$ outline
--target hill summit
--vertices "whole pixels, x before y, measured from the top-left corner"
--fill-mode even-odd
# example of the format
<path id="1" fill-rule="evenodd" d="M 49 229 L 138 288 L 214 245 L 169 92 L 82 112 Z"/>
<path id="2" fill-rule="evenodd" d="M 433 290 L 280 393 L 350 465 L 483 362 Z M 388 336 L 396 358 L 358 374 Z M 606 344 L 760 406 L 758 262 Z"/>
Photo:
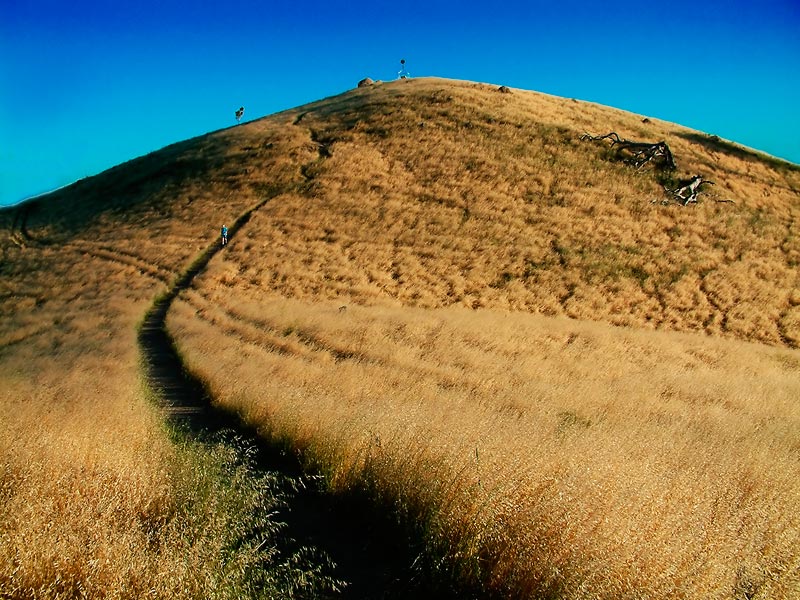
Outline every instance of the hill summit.
<path id="1" fill-rule="evenodd" d="M 408 79 L 371 85 L 170 146 L 0 214 L 0 409 L 0 532 L 0 596 L 204 597 L 253 587 L 247 578 L 277 554 L 261 539 L 266 511 L 242 469 L 228 475 L 167 436 L 143 380 L 136 331 L 150 307 L 163 307 L 167 330 L 187 371 L 201 379 L 214 403 L 241 416 L 258 434 L 298 457 L 330 493 L 360 496 L 425 536 L 419 562 L 497 598 L 790 598 L 800 589 L 800 470 L 797 459 L 800 442 L 800 169 L 724 140 L 658 120 L 597 105 L 494 85 L 436 79 Z M 700 175 L 698 202 L 679 201 L 671 192 Z M 661 168 L 636 153 L 649 146 L 671 155 Z M 313 573 L 290 563 L 283 575 Z M 228 226 L 231 241 L 222 248 L 219 235 Z"/>
<path id="2" fill-rule="evenodd" d="M 154 233 L 137 246 L 170 244 L 174 236 L 198 240 L 261 198 L 281 197 L 266 209 L 241 260 L 240 284 L 266 287 L 299 298 L 343 298 L 362 303 L 386 300 L 422 307 L 460 306 L 497 308 L 602 321 L 617 325 L 707 333 L 794 347 L 800 342 L 798 202 L 800 169 L 726 141 L 654 119 L 588 103 L 490 85 L 434 79 L 412 79 L 377 84 L 178 144 L 125 164 L 4 215 L 7 227 L 21 213 L 30 236 L 69 235 L 91 226 L 95 235 L 117 244 L 134 228 Z M 581 140 L 581 135 L 613 132 L 626 139 L 668 143 L 679 166 L 671 181 L 698 174 L 715 183 L 696 205 L 682 206 L 664 194 L 664 178 L 650 168 L 635 169 L 615 159 L 607 144 Z M 175 255 L 179 262 L 188 258 L 196 247 L 191 243 Z M 154 259 L 164 261 L 163 252 L 154 249 Z"/>

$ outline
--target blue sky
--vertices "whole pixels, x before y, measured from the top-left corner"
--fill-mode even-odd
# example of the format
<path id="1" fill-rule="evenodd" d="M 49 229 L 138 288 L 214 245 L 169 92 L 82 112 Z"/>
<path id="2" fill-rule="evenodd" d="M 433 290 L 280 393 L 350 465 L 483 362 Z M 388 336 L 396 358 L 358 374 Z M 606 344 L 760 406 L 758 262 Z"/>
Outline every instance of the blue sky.
<path id="1" fill-rule="evenodd" d="M 625 2 L 584 2 L 576 0 L 488 2 L 416 0 L 383 4 L 379 2 L 216 0 L 142 0 L 132 4 L 111 0 L 0 0 L 0 204 L 11 204 L 95 173 L 168 144 L 234 124 L 234 109 L 245 105 L 245 121 L 345 91 L 365 76 L 385 80 L 395 78 L 403 57 L 412 76 L 434 76 L 494 83 L 601 103 L 686 125 L 800 163 L 800 0 Z"/>

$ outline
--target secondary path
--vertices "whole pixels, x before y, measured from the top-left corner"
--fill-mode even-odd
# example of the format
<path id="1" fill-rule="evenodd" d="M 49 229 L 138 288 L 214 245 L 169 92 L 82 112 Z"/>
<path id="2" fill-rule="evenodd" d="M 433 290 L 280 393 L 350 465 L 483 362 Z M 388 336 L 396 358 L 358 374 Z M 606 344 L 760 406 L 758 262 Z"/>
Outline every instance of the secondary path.
<path id="1" fill-rule="evenodd" d="M 434 577 L 421 556 L 421 540 L 411 540 L 406 530 L 363 498 L 353 497 L 344 498 L 326 493 L 315 478 L 303 474 L 297 461 L 272 446 L 241 421 L 238 416 L 214 406 L 204 385 L 185 368 L 165 327 L 165 319 L 172 302 L 206 266 L 222 245 L 217 242 L 210 246 L 177 281 L 167 293 L 156 301 L 146 315 L 138 338 L 151 386 L 155 389 L 169 417 L 190 434 L 204 439 L 222 431 L 233 432 L 256 449 L 255 463 L 257 468 L 279 474 L 283 480 L 300 484 L 286 486 L 297 489 L 287 495 L 287 505 L 276 518 L 286 524 L 287 545 L 313 546 L 325 552 L 335 565 L 332 577 L 347 582 L 345 590 L 331 597 L 363 600 L 477 598 L 478 594 L 461 589 L 456 591 L 456 583 L 438 575 Z M 229 230 L 230 241 L 253 212 L 265 204 L 266 200 L 242 215 Z"/>

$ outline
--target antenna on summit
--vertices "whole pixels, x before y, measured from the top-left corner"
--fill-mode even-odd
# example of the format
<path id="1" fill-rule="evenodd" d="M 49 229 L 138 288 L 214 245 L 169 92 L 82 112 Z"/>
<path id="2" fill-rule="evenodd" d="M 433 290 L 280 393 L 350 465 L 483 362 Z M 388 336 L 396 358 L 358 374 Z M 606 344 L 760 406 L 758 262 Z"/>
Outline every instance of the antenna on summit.
<path id="1" fill-rule="evenodd" d="M 398 73 L 398 78 L 401 79 L 405 79 L 410 77 L 410 73 L 406 70 L 405 63 L 406 63 L 405 59 L 401 59 L 400 61 L 401 67 L 400 71 Z"/>

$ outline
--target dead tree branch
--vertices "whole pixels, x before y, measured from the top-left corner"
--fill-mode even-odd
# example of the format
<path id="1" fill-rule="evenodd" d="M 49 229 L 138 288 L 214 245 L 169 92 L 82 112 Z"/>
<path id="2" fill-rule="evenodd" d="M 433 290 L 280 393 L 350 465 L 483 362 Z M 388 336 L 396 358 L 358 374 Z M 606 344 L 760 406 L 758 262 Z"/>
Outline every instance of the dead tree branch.
<path id="1" fill-rule="evenodd" d="M 713 181 L 703 179 L 701 175 L 696 175 L 689 179 L 680 181 L 676 187 L 672 189 L 664 187 L 665 191 L 676 200 L 682 202 L 685 207 L 691 202 L 696 203 L 698 195 L 702 193 L 701 186 L 706 185 L 716 185 Z"/>
<path id="2" fill-rule="evenodd" d="M 611 147 L 615 149 L 621 159 L 633 165 L 639 170 L 648 165 L 652 165 L 657 169 L 673 170 L 677 168 L 672 152 L 665 141 L 653 143 L 647 142 L 639 142 L 623 139 L 615 131 L 601 136 L 593 136 L 585 132 L 580 139 L 584 141 L 601 141 L 607 139 L 611 141 Z"/>

